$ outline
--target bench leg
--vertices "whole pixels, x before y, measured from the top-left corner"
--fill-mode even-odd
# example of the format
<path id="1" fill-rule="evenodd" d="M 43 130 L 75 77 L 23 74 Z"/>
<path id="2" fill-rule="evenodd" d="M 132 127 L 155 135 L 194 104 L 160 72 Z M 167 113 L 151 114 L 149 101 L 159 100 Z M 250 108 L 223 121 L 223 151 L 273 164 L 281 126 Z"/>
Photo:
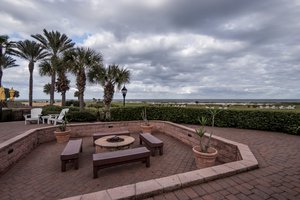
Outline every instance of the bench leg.
<path id="1" fill-rule="evenodd" d="M 74 159 L 74 165 L 76 170 L 80 169 L 79 168 L 79 159 L 77 158 L 78 159 Z"/>
<path id="2" fill-rule="evenodd" d="M 82 150 L 82 146 L 81 144 L 80 152 L 84 151 Z"/>
<path id="3" fill-rule="evenodd" d="M 67 161 L 63 160 L 61 162 L 61 171 L 64 172 L 66 171 L 66 162 Z"/>
<path id="4" fill-rule="evenodd" d="M 146 159 L 146 166 L 147 168 L 150 167 L 150 157 L 149 155 Z"/>
<path id="5" fill-rule="evenodd" d="M 142 139 L 140 137 L 140 145 L 142 145 Z"/>
<path id="6" fill-rule="evenodd" d="M 93 169 L 93 176 L 94 180 L 96 178 L 98 178 L 98 167 L 94 166 Z"/>
<path id="7" fill-rule="evenodd" d="M 154 158 L 155 154 L 155 148 L 151 148 L 150 152 L 151 150 L 151 156 L 153 156 Z"/>
<path id="8" fill-rule="evenodd" d="M 160 147 L 159 150 L 160 155 L 163 155 L 163 147 Z"/>

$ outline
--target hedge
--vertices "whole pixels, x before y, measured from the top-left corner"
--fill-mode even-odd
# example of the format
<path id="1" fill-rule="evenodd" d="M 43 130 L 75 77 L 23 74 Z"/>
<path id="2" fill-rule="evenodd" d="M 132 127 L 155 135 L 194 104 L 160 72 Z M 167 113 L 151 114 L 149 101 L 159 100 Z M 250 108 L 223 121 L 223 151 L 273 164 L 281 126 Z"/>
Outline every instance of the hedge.
<path id="1" fill-rule="evenodd" d="M 3 109 L 2 111 L 2 115 L 0 119 L 2 121 L 0 122 L 5 122 L 13 120 L 12 119 L 12 112 L 13 114 L 12 109 Z"/>
<path id="2" fill-rule="evenodd" d="M 97 114 L 96 112 L 91 110 L 79 111 L 79 108 L 77 107 L 69 107 L 65 106 L 65 107 L 50 105 L 46 105 L 48 106 L 44 106 L 43 109 L 42 113 L 43 115 L 52 114 L 59 114 L 63 108 L 69 108 L 69 111 L 67 115 L 68 121 L 73 122 L 86 122 L 97 121 Z"/>
<path id="3" fill-rule="evenodd" d="M 69 108 L 70 113 L 71 112 L 75 111 L 79 111 L 79 108 L 75 107 L 68 107 L 66 106 L 64 107 L 52 105 L 46 105 L 48 106 L 44 106 L 43 109 L 42 113 L 43 115 L 54 114 L 58 114 L 60 113 L 62 109 L 67 108 Z"/>
<path id="4" fill-rule="evenodd" d="M 232 110 L 222 110 L 216 117 L 215 122 L 215 126 L 220 127 L 233 127 L 237 128 L 250 129 L 271 131 L 284 132 L 286 133 L 300 135 L 300 131 L 298 128 L 300 125 L 300 113 L 292 111 L 282 111 L 250 110 Z M 206 109 L 196 108 L 161 107 L 151 106 L 147 106 L 147 116 L 148 120 L 163 120 L 178 123 L 194 124 L 198 124 L 198 117 L 203 116 L 207 117 L 209 122 L 211 122 L 211 118 L 209 114 Z M 141 113 L 144 107 L 127 107 L 123 108 L 112 108 L 111 111 L 112 121 L 119 121 L 142 120 Z"/>
<path id="5" fill-rule="evenodd" d="M 90 122 L 97 121 L 97 117 L 96 114 L 93 113 L 88 111 L 74 111 L 72 112 L 68 112 L 67 117 L 68 121 L 71 122 Z"/>

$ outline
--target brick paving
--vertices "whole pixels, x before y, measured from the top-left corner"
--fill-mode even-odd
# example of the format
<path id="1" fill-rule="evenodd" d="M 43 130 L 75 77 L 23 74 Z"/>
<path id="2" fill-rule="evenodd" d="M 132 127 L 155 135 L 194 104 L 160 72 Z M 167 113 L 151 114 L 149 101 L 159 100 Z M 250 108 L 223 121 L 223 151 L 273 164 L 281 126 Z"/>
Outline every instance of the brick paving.
<path id="1" fill-rule="evenodd" d="M 133 183 L 149 179 L 171 175 L 186 170 L 195 168 L 192 156 L 190 153 L 190 147 L 183 145 L 180 150 L 176 145 L 181 145 L 181 143 L 162 134 L 157 134 L 157 136 L 164 141 L 171 141 L 165 146 L 166 150 L 163 157 L 157 156 L 151 159 L 152 164 L 150 168 L 146 168 L 138 163 L 106 169 L 100 170 L 98 179 L 92 179 L 91 154 L 93 150 L 91 138 L 84 138 L 84 151 L 80 158 L 80 167 L 78 171 L 71 169 L 64 173 L 60 173 L 60 165 L 59 156 L 64 146 L 53 142 L 42 145 L 36 149 L 28 156 L 19 162 L 10 170 L 0 178 L 0 199 L 54 199 L 87 193 L 121 185 Z M 259 162 L 259 169 L 229 177 L 189 187 L 155 196 L 147 199 L 152 200 L 164 199 L 162 200 L 191 199 L 195 200 L 216 199 L 243 199 L 247 200 L 272 199 L 300 199 L 300 137 L 281 133 L 263 131 L 226 128 L 213 128 L 207 127 L 207 130 L 212 131 L 219 136 L 248 145 Z M 171 158 L 167 156 L 167 152 L 174 152 Z M 173 167 L 168 169 L 168 164 Z M 191 125 L 186 125 L 192 127 L 198 127 Z"/>
<path id="2" fill-rule="evenodd" d="M 148 198 L 150 200 L 170 200 L 168 199 L 177 200 L 190 199 L 197 200 L 226 199 L 233 200 L 237 199 L 244 200 L 283 199 L 300 200 L 300 137 L 281 133 L 252 130 L 247 130 L 228 128 L 213 128 L 207 127 L 207 130 L 212 131 L 216 135 L 242 143 L 247 144 L 255 155 L 259 163 L 259 169 L 229 177 L 182 189 Z M 190 127 L 198 127 L 191 125 L 186 125 Z"/>
<path id="3" fill-rule="evenodd" d="M 22 121 L 14 121 L 12 122 L 0 122 L 0 143 L 1 143 L 14 137 L 31 129 L 38 128 L 42 127 L 49 126 L 48 124 L 37 124 L 36 122 L 28 123 L 27 125 L 23 124 L 26 122 Z"/>
<path id="4" fill-rule="evenodd" d="M 145 164 L 138 162 L 99 170 L 98 174 L 99 178 L 93 180 L 92 154 L 94 150 L 92 143 L 92 137 L 87 137 L 83 138 L 83 153 L 80 154 L 79 163 L 79 170 L 75 170 L 68 164 L 66 172 L 60 172 L 61 168 L 60 155 L 64 148 L 65 144 L 58 144 L 55 142 L 46 143 L 41 145 L 35 149 L 27 156 L 10 169 L 10 170 L 0 177 L 0 200 L 13 199 L 55 199 L 68 197 L 97 191 L 114 187 L 130 184 L 155 178 L 163 177 L 196 169 L 196 167 L 191 149 L 189 146 L 182 143 L 173 138 L 161 133 L 152 133 L 157 137 L 164 141 L 164 156 L 159 156 L 151 157 L 151 167 L 146 169 Z M 130 134 L 136 138 L 133 147 L 139 146 L 138 134 Z"/>

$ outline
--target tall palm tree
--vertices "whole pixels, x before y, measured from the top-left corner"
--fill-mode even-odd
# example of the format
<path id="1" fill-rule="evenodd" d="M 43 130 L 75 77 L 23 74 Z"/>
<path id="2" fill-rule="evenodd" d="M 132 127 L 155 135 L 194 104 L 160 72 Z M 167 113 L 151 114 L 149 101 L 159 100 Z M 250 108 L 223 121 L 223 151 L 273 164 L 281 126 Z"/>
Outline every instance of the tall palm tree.
<path id="1" fill-rule="evenodd" d="M 101 85 L 103 86 L 104 90 L 103 100 L 104 106 L 105 118 L 109 120 L 110 118 L 110 111 L 111 103 L 113 99 L 115 89 L 120 90 L 122 85 L 130 82 L 130 71 L 117 65 L 110 65 L 106 68 L 105 68 L 101 66 L 93 66 L 89 72 L 88 73 L 88 78 L 91 83 L 95 83 L 97 82 Z"/>
<path id="2" fill-rule="evenodd" d="M 6 35 L 0 35 L 0 87 L 2 86 L 2 82 L 3 70 L 7 68 L 19 66 L 15 64 L 15 62 L 16 60 L 9 56 L 13 50 L 14 45 L 15 43 L 11 41 L 7 40 L 10 38 Z M 3 52 L 4 50 L 5 48 L 5 52 Z"/>
<path id="3" fill-rule="evenodd" d="M 40 76 L 47 76 L 52 77 L 52 74 L 55 73 L 55 69 L 52 66 L 50 60 L 46 59 L 45 59 L 39 64 L 38 68 L 39 66 L 39 72 Z M 51 83 L 49 83 L 44 85 L 44 93 L 49 94 L 51 94 Z"/>
<path id="4" fill-rule="evenodd" d="M 66 96 L 66 91 L 68 91 L 70 89 L 69 84 L 70 84 L 70 80 L 68 79 L 66 75 L 67 69 L 67 65 L 61 60 L 60 64 L 57 66 L 59 66 L 57 70 L 58 76 L 56 83 L 56 88 L 57 92 L 60 92 L 62 96 L 61 106 L 65 106 Z"/>
<path id="5" fill-rule="evenodd" d="M 88 48 L 78 47 L 66 53 L 65 58 L 68 63 L 68 66 L 70 66 L 70 70 L 76 77 L 76 83 L 77 89 L 78 89 L 80 110 L 84 110 L 84 94 L 86 83 L 86 73 L 89 69 L 94 67 L 97 66 L 102 66 L 103 59 L 101 54 L 96 52 L 95 51 Z"/>
<path id="6" fill-rule="evenodd" d="M 45 51 L 43 50 L 45 50 L 41 45 L 34 41 L 26 40 L 24 41 L 20 41 L 16 43 L 16 49 L 15 49 L 13 54 L 19 57 L 28 61 L 29 61 L 28 67 L 30 75 L 29 80 L 29 106 L 32 106 L 33 90 L 33 77 L 34 63 L 38 61 L 43 59 L 49 55 L 49 53 Z"/>
<path id="7" fill-rule="evenodd" d="M 53 69 L 51 75 L 51 81 L 50 100 L 50 104 L 53 105 L 54 101 L 55 83 L 56 79 L 56 75 L 58 64 L 58 60 L 66 50 L 70 49 L 76 44 L 72 42 L 72 40 L 68 38 L 65 34 L 61 34 L 60 32 L 56 31 L 47 31 L 45 28 L 43 31 L 43 35 L 40 34 L 30 35 L 34 38 L 40 42 L 45 49 L 47 49 L 51 56 L 50 62 Z"/>

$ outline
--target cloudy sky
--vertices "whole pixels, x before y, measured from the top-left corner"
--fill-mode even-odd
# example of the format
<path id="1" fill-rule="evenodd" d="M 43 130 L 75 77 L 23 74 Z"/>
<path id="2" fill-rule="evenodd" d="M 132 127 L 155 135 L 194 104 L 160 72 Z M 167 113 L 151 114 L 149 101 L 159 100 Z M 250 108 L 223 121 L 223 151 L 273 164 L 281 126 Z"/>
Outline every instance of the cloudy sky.
<path id="1" fill-rule="evenodd" d="M 102 53 L 104 58 L 104 64 L 118 64 L 130 70 L 132 75 L 130 84 L 126 85 L 128 90 L 127 99 L 172 99 L 185 98 L 212 99 L 233 98 L 243 99 L 250 98 L 300 98 L 299 80 L 300 72 L 300 0 L 294 0 L 194 0 L 121 0 L 117 1 L 91 0 L 0 0 L 0 34 L 9 35 L 10 39 L 15 41 L 29 39 L 31 34 L 41 33 L 44 28 L 48 30 L 56 30 L 67 35 L 75 41 L 76 45 L 90 47 Z M 21 99 L 28 99 L 28 85 L 29 73 L 26 61 L 18 60 L 19 67 L 4 70 L 3 85 L 7 87 L 13 87 L 21 92 Z M 39 77 L 37 62 L 34 72 L 34 98 L 49 98 L 42 92 L 44 84 L 50 82 L 50 77 Z M 88 84 L 85 94 L 85 98 L 102 98 L 103 92 L 101 86 Z M 68 98 L 74 98 L 75 84 L 74 77 L 72 77 L 72 89 L 67 93 Z M 121 92 L 116 92 L 115 99 L 122 99 Z M 55 98 L 60 98 L 60 94 L 56 94 Z"/>

